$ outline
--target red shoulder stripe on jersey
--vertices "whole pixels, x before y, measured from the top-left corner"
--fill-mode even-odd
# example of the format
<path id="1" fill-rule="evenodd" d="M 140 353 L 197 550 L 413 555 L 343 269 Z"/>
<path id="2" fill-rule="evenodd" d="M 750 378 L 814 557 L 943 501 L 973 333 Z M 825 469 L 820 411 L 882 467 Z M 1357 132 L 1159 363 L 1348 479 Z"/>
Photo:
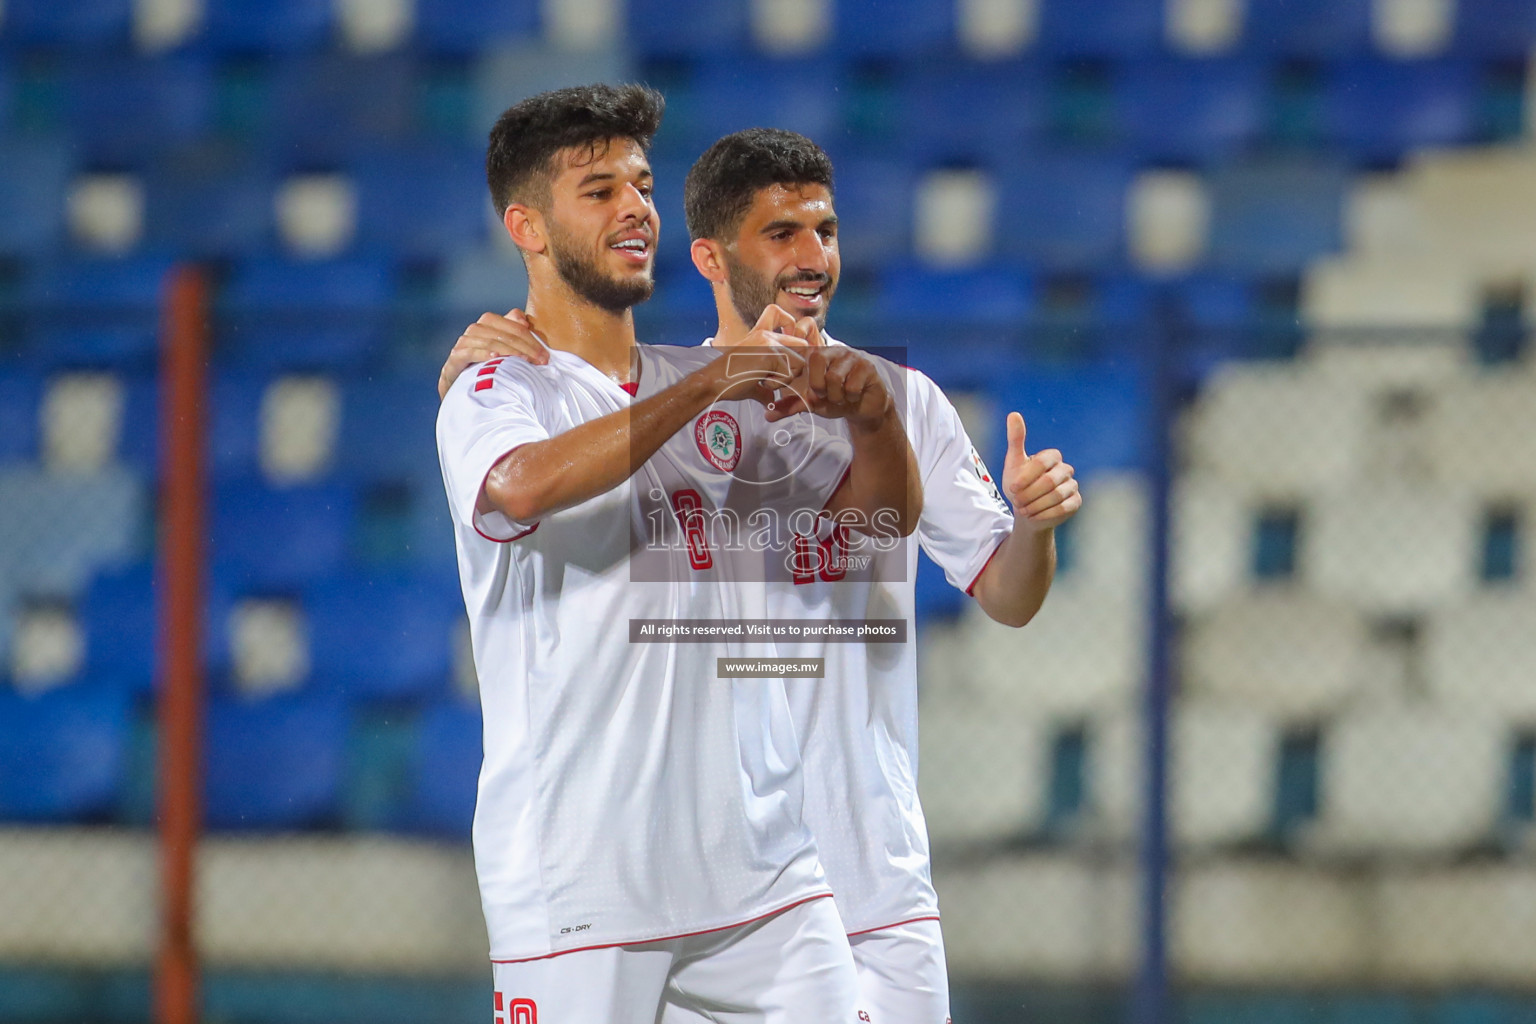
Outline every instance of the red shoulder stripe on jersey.
<path id="1" fill-rule="evenodd" d="M 477 372 L 477 377 L 486 377 L 494 375 L 499 364 L 491 363 L 487 363 L 480 368 Z"/>
<path id="2" fill-rule="evenodd" d="M 491 389 L 494 385 L 494 378 L 487 377 L 476 381 L 473 388 L 475 392 Z"/>
<path id="3" fill-rule="evenodd" d="M 977 583 L 988 567 L 996 556 L 1001 547 L 1003 542 L 999 541 L 997 546 L 993 550 L 979 571 L 967 587 L 965 591 L 967 595 L 974 596 L 973 591 Z"/>
<path id="4" fill-rule="evenodd" d="M 833 896 L 829 891 L 800 899 L 752 918 L 734 923 L 692 932 L 639 940 L 607 943 L 575 948 L 532 957 L 512 959 L 491 959 L 492 964 L 508 964 L 529 962 L 549 959 L 574 953 L 603 949 L 671 941 L 742 927 L 770 918 L 805 904 Z"/>
<path id="5" fill-rule="evenodd" d="M 895 928 L 904 925 L 929 920 L 936 921 L 940 920 L 939 914 L 932 914 L 907 919 L 889 924 L 874 927 L 848 933 L 849 938 L 868 934 L 879 931 Z"/>

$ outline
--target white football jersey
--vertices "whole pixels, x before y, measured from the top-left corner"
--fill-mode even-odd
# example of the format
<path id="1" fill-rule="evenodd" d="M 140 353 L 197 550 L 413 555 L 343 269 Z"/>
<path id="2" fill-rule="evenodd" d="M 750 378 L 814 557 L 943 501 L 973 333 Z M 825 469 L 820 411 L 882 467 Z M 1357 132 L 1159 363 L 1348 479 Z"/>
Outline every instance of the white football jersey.
<path id="1" fill-rule="evenodd" d="M 745 645 L 631 642 L 629 619 L 762 618 L 765 586 L 734 581 L 732 560 L 686 545 L 671 552 L 673 581 L 635 582 L 632 563 L 659 509 L 673 516 L 685 491 L 705 511 L 732 503 L 744 466 L 763 479 L 782 479 L 774 499 L 822 508 L 847 470 L 848 444 L 826 434 L 787 478 L 774 464 L 783 448 L 762 440 L 771 432 L 755 402 L 718 404 L 672 438 L 621 487 L 528 524 L 475 511 L 486 475 L 505 454 L 522 444 L 546 439 L 630 405 L 631 395 L 578 356 L 553 350 L 547 367 L 512 359 L 491 361 L 459 376 L 442 405 L 437 427 L 440 460 L 455 524 L 460 576 L 469 617 L 484 718 L 484 752 L 474 824 L 476 866 L 494 961 L 511 961 L 582 948 L 653 940 L 742 923 L 829 891 L 802 817 L 802 776 L 794 731 L 782 686 L 769 680 L 719 680 L 715 661 Z M 718 354 L 697 349 L 668 349 L 665 358 L 640 345 L 641 380 L 661 389 Z"/>
<path id="2" fill-rule="evenodd" d="M 825 679 L 785 679 L 805 767 L 805 814 L 847 930 L 853 934 L 939 913 L 930 873 L 928 836 L 917 790 L 918 750 L 915 589 L 918 545 L 906 542 L 885 553 L 854 535 L 837 537 L 822 523 L 810 572 L 795 583 L 769 585 L 770 615 L 787 619 L 905 619 L 907 643 L 779 644 L 783 656 L 825 657 Z M 916 536 L 954 586 L 969 590 L 1014 524 L 1011 511 L 974 447 L 953 405 L 925 374 L 871 355 L 892 393 L 905 403 L 904 421 L 922 478 L 924 503 Z M 840 420 L 829 428 L 847 434 Z"/>

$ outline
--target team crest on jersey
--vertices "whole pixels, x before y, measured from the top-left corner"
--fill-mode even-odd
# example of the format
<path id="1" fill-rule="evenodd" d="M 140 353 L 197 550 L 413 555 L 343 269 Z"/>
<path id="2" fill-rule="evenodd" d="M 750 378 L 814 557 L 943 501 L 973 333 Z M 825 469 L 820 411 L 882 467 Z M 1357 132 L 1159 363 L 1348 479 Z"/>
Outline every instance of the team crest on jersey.
<path id="1" fill-rule="evenodd" d="M 991 496 L 1004 510 L 1008 510 L 1008 505 L 1001 495 L 995 482 L 979 453 L 973 445 L 971 449 L 971 457 L 974 470 L 980 481 L 986 486 Z"/>
<path id="2" fill-rule="evenodd" d="M 733 472 L 739 461 L 741 450 L 741 431 L 735 419 L 729 414 L 720 410 L 710 410 L 696 421 L 695 438 L 700 451 L 709 463 L 723 472 Z"/>

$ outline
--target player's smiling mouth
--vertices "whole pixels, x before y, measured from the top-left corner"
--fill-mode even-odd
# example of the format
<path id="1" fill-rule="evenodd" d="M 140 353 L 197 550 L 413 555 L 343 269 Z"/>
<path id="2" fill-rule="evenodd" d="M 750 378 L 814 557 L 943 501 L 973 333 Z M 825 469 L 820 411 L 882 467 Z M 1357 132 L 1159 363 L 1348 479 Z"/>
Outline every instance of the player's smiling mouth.
<path id="1" fill-rule="evenodd" d="M 650 256 L 652 244 L 650 239 L 645 234 L 627 234 L 609 245 L 610 249 L 618 253 L 628 261 L 637 265 L 644 264 Z"/>
<path id="2" fill-rule="evenodd" d="M 818 308 L 824 303 L 828 284 L 824 282 L 816 283 L 798 282 L 783 287 L 781 291 L 793 302 L 811 308 Z"/>

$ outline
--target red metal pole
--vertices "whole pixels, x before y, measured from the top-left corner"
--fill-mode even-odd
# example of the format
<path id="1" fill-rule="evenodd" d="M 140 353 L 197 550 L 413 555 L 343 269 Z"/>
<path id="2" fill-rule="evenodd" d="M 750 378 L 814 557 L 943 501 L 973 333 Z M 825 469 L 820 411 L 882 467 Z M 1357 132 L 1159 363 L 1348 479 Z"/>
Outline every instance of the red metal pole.
<path id="1" fill-rule="evenodd" d="M 196 1024 L 198 1017 L 198 968 L 193 928 L 195 855 L 201 820 L 202 623 L 204 542 L 203 419 L 206 287 L 198 270 L 181 266 L 169 274 L 163 304 L 160 413 L 163 469 L 158 578 L 157 645 L 160 681 L 158 773 L 161 857 L 161 932 L 155 992 L 156 1024 Z"/>

